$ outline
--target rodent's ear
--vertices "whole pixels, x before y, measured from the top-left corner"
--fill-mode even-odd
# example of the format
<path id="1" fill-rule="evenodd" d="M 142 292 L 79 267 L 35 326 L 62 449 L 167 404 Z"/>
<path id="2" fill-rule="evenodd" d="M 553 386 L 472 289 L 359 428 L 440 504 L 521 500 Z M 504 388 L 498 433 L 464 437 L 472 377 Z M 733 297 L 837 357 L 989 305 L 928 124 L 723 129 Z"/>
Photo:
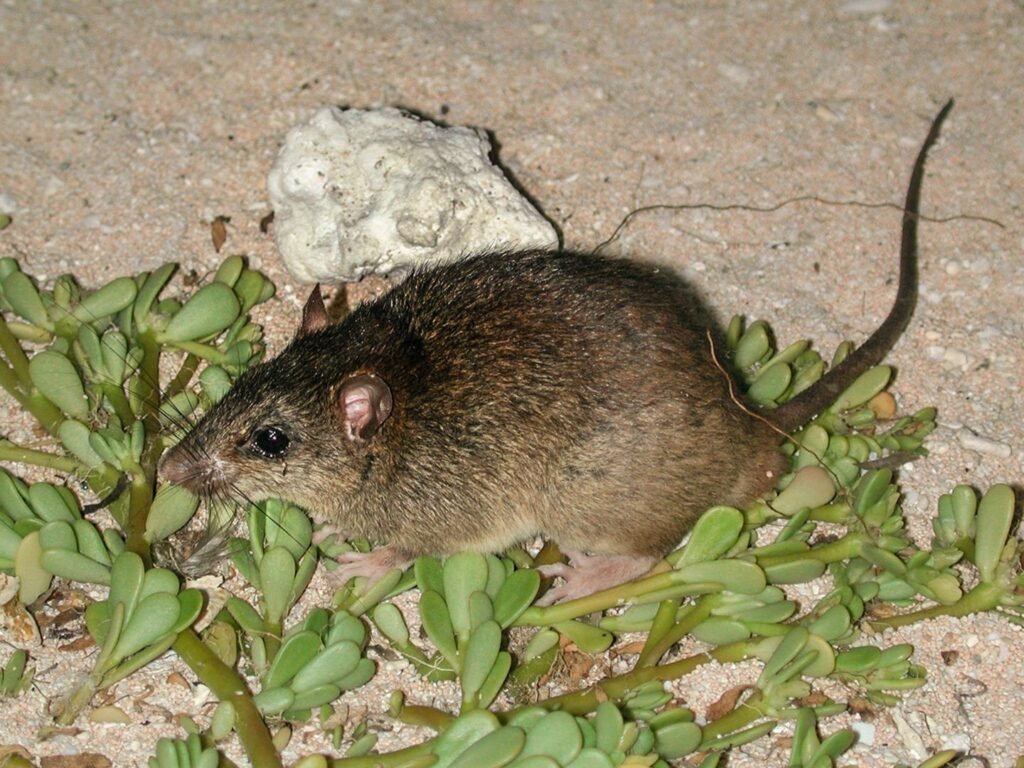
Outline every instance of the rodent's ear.
<path id="1" fill-rule="evenodd" d="M 361 374 L 349 378 L 341 387 L 338 393 L 338 403 L 346 436 L 349 440 L 358 445 L 364 445 L 378 430 L 391 413 L 393 402 L 391 390 L 383 380 L 372 374 Z"/>
<path id="2" fill-rule="evenodd" d="M 297 338 L 329 327 L 329 320 L 327 310 L 322 297 L 319 282 L 314 287 L 303 308 L 301 324 L 296 334 Z"/>

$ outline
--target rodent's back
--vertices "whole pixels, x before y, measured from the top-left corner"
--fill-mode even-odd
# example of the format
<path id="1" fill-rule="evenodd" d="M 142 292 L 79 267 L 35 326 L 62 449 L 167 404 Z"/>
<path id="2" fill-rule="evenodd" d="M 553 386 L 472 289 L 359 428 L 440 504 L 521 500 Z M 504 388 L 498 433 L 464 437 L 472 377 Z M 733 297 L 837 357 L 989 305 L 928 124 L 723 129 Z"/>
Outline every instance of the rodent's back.
<path id="1" fill-rule="evenodd" d="M 415 275 L 366 310 L 365 320 L 357 313 L 335 331 L 339 335 L 368 332 L 392 339 L 373 353 L 383 378 L 404 393 L 408 414 L 460 427 L 465 436 L 479 435 L 482 442 L 507 442 L 513 436 L 539 446 L 542 426 L 549 439 L 579 431 L 588 411 L 627 420 L 632 409 L 674 396 L 684 401 L 717 402 L 726 394 L 725 375 L 708 364 L 707 318 L 701 305 L 684 295 L 684 285 L 650 267 L 577 254 L 526 253 L 485 255 Z"/>

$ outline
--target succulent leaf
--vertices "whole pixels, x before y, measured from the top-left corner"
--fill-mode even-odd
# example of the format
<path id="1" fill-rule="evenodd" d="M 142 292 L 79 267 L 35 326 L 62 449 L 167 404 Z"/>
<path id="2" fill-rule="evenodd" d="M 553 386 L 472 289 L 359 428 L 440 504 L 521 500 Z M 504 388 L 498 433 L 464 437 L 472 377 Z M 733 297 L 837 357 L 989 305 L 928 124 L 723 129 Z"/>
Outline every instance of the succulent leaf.
<path id="1" fill-rule="evenodd" d="M 29 373 L 33 384 L 38 391 L 68 415 L 79 420 L 88 421 L 90 414 L 89 402 L 81 378 L 71 361 L 64 355 L 52 350 L 43 350 L 32 357 L 29 363 Z"/>
<path id="2" fill-rule="evenodd" d="M 161 340 L 172 343 L 199 340 L 213 336 L 223 331 L 235 321 L 241 310 L 238 300 L 233 290 L 224 283 L 214 282 L 203 287 L 192 296 L 171 319 L 161 335 Z"/>

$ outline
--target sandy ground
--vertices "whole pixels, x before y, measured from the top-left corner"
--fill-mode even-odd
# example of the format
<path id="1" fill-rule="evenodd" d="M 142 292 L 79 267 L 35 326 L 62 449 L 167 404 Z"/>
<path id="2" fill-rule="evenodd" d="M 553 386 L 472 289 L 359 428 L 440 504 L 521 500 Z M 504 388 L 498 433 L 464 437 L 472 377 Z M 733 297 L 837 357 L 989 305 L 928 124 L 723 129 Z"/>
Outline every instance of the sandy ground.
<path id="1" fill-rule="evenodd" d="M 566 245 L 586 249 L 605 239 L 628 209 L 654 203 L 776 204 L 800 195 L 875 203 L 900 202 L 911 161 L 937 108 L 952 95 L 958 104 L 929 163 L 922 208 L 938 219 L 972 213 L 999 220 L 1004 226 L 964 219 L 922 224 L 922 299 L 913 325 L 890 358 L 900 369 L 897 393 L 904 409 L 937 404 L 944 425 L 931 439 L 932 456 L 902 475 L 906 508 L 923 543 L 938 496 L 956 484 L 1022 480 L 1024 287 L 1024 107 L 1024 7 L 1019 1 L 899 2 L 860 0 L 820 2 L 481 2 L 234 2 L 117 4 L 7 1 L 0 5 L 0 206 L 15 222 L 0 235 L 0 255 L 18 256 L 26 270 L 47 278 L 72 269 L 87 285 L 174 259 L 203 275 L 220 261 L 210 242 L 210 222 L 218 214 L 231 217 L 226 252 L 245 252 L 280 285 L 279 298 L 260 312 L 275 349 L 289 336 L 304 288 L 291 284 L 258 221 L 269 211 L 264 179 L 285 131 L 324 104 L 403 106 L 449 123 L 485 127 L 498 139 L 501 161 L 563 232 Z M 772 212 L 702 210 L 645 215 L 617 243 L 618 252 L 660 260 L 689 274 L 725 318 L 735 312 L 768 319 L 782 340 L 808 336 L 826 351 L 842 338 L 864 339 L 889 306 L 900 217 L 894 210 L 801 203 Z M 916 644 L 932 681 L 895 709 L 873 713 L 874 738 L 849 755 L 851 765 L 912 763 L 948 743 L 1007 767 L 1024 751 L 1024 633 L 993 616 L 924 625 L 899 635 Z M 35 692 L 15 702 L 0 702 L 0 742 L 29 745 L 38 753 L 99 750 L 116 765 L 142 765 L 158 735 L 179 735 L 172 714 L 197 710 L 202 693 L 164 684 L 177 662 L 168 658 L 117 693 L 134 718 L 129 726 L 81 724 L 84 732 L 36 745 L 45 699 L 60 692 L 83 665 L 66 654 L 42 664 Z M 734 756 L 731 765 L 782 766 L 787 760 L 782 733 Z M 710 671 L 699 682 L 713 698 L 729 685 L 725 673 Z M 161 692 L 144 707 L 135 696 L 149 685 Z M 368 707 L 381 711 L 384 695 L 368 692 Z M 939 655 L 944 650 L 960 651 L 948 666 Z M 976 433 L 992 443 L 963 442 Z"/>

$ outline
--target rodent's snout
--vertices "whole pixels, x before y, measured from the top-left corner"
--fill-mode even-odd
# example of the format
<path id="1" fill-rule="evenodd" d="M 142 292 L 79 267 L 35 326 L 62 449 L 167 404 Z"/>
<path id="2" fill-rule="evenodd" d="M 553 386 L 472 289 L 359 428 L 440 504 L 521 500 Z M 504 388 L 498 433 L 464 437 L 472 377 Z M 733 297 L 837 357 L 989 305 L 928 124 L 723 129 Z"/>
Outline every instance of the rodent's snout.
<path id="1" fill-rule="evenodd" d="M 208 497 L 214 495 L 230 485 L 230 481 L 226 476 L 221 462 L 214 456 L 209 455 L 205 450 L 187 440 L 167 450 L 158 461 L 157 470 L 158 476 L 168 483 L 180 486 L 199 496 Z"/>

